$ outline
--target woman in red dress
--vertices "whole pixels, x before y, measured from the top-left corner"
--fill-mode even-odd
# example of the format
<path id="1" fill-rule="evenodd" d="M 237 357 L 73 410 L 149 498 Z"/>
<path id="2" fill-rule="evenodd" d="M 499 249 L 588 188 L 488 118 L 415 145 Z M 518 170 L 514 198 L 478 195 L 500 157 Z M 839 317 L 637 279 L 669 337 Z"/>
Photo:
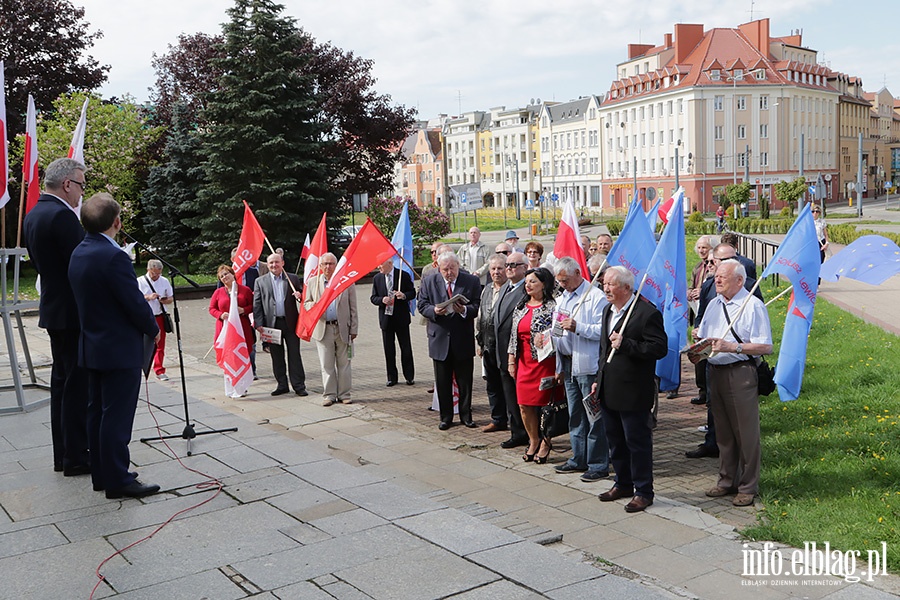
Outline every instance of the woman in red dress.
<path id="1" fill-rule="evenodd" d="M 538 360 L 538 350 L 551 342 L 550 333 L 555 303 L 553 296 L 554 278 L 547 268 L 537 268 L 527 271 L 524 284 L 526 296 L 513 313 L 512 329 L 515 334 L 511 336 L 509 348 L 509 373 L 516 381 L 516 391 L 524 426 L 529 438 L 529 448 L 522 460 L 544 464 L 551 450 L 550 440 L 541 440 L 539 429 L 539 408 L 550 403 L 553 389 L 539 390 L 542 377 L 555 377 L 556 365 L 555 355 L 552 350 L 543 360 Z"/>
<path id="2" fill-rule="evenodd" d="M 218 338 L 224 323 L 228 318 L 230 306 L 230 292 L 232 284 L 235 280 L 232 267 L 224 264 L 218 267 L 217 275 L 223 286 L 216 289 L 210 300 L 209 312 L 216 320 L 216 327 L 214 340 Z M 246 343 L 249 348 L 254 348 L 256 339 L 254 330 L 250 322 L 250 316 L 253 310 L 253 291 L 248 287 L 237 283 L 237 289 L 238 309 Z M 227 378 L 225 382 L 226 395 L 233 397 L 239 397 L 230 386 Z"/>

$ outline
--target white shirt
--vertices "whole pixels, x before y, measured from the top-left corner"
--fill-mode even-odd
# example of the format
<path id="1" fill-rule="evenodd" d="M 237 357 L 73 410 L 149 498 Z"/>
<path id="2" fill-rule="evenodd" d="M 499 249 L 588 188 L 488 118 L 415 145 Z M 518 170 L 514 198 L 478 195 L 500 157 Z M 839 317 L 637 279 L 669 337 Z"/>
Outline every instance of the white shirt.
<path id="1" fill-rule="evenodd" d="M 174 293 L 171 285 L 165 277 L 161 276 L 154 282 L 148 275 L 136 278 L 140 289 L 144 295 L 152 294 L 154 290 L 160 297 L 169 298 L 173 297 Z M 147 300 L 154 315 L 160 315 L 162 312 L 161 304 L 158 299 Z M 147 280 L 148 278 L 152 284 L 152 290 Z"/>
<path id="2" fill-rule="evenodd" d="M 719 338 L 737 343 L 725 317 L 723 306 L 727 309 L 733 327 L 741 339 L 741 343 L 772 344 L 772 339 L 768 314 L 763 302 L 743 288 L 730 300 L 726 301 L 721 294 L 712 300 L 706 310 L 698 331 L 699 338 Z M 748 360 L 747 354 L 727 353 L 715 353 L 708 359 L 710 364 L 723 365 Z M 735 318 L 741 306 L 749 296 L 749 303 L 736 321 Z"/>
<path id="3" fill-rule="evenodd" d="M 575 317 L 576 329 L 574 333 L 564 329 L 562 337 L 554 338 L 557 350 L 557 372 L 562 372 L 561 355 L 568 355 L 572 357 L 571 376 L 593 375 L 597 373 L 598 368 L 602 327 L 602 313 L 608 302 L 604 294 L 598 289 L 590 285 L 590 282 L 582 278 L 582 282 L 574 292 L 564 291 L 558 299 L 553 319 L 555 324 L 560 310 L 565 311 L 571 316 L 584 295 L 584 301 Z"/>

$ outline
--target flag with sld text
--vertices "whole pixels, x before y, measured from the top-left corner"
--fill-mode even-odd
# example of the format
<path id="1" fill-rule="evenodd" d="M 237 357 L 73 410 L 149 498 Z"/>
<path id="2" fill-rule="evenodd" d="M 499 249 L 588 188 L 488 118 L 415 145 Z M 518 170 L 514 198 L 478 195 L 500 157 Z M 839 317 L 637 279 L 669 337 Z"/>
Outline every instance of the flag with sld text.
<path id="1" fill-rule="evenodd" d="M 223 324 L 220 333 L 215 342 L 217 364 L 222 368 L 226 382 L 226 391 L 232 396 L 240 396 L 246 394 L 253 380 L 252 364 L 250 358 L 250 349 L 244 334 L 244 330 L 240 319 L 237 295 L 237 281 L 235 280 L 230 291 L 230 301 L 228 317 Z"/>
<path id="2" fill-rule="evenodd" d="M 250 267 L 255 265 L 262 251 L 265 238 L 265 234 L 247 202 L 243 199 L 244 209 L 243 224 L 239 243 L 233 261 L 232 267 L 235 273 L 235 281 L 241 281 L 242 274 Z"/>

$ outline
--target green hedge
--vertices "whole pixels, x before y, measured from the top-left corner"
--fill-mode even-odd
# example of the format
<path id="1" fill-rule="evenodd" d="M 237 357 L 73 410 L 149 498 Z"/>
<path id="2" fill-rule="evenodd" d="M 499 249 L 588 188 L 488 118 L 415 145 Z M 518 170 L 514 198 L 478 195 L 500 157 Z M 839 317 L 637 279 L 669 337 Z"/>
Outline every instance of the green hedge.
<path id="1" fill-rule="evenodd" d="M 855 225 L 847 224 L 839 224 L 835 225 L 829 224 L 827 228 L 827 232 L 829 241 L 842 245 L 848 245 L 859 238 L 868 235 L 879 235 L 890 239 L 900 246 L 900 234 L 891 232 L 876 231 L 868 229 L 857 230 Z"/>
<path id="2" fill-rule="evenodd" d="M 728 219 L 727 223 L 729 230 L 747 234 L 783 234 L 788 231 L 793 221 L 786 219 L 777 218 L 764 220 L 751 218 L 740 218 L 736 219 Z M 703 235 L 716 233 L 716 225 L 714 221 L 697 222 L 688 220 L 685 224 L 685 235 Z M 623 220 L 612 220 L 605 223 L 611 235 L 618 236 L 624 224 Z"/>

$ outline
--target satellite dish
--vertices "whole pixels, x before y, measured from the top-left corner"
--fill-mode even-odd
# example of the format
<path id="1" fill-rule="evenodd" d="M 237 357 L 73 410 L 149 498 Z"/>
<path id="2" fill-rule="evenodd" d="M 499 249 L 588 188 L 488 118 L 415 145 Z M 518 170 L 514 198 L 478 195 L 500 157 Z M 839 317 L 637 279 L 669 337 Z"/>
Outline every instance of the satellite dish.
<path id="1" fill-rule="evenodd" d="M 656 199 L 657 195 L 657 191 L 654 187 L 650 187 L 646 189 L 645 195 L 648 201 L 652 202 Z"/>
<path id="2" fill-rule="evenodd" d="M 542 103 L 540 98 L 537 98 L 536 101 L 537 104 L 541 104 Z"/>
<path id="3" fill-rule="evenodd" d="M 533 98 L 530 99 L 530 104 L 533 105 L 535 104 L 535 99 Z"/>

